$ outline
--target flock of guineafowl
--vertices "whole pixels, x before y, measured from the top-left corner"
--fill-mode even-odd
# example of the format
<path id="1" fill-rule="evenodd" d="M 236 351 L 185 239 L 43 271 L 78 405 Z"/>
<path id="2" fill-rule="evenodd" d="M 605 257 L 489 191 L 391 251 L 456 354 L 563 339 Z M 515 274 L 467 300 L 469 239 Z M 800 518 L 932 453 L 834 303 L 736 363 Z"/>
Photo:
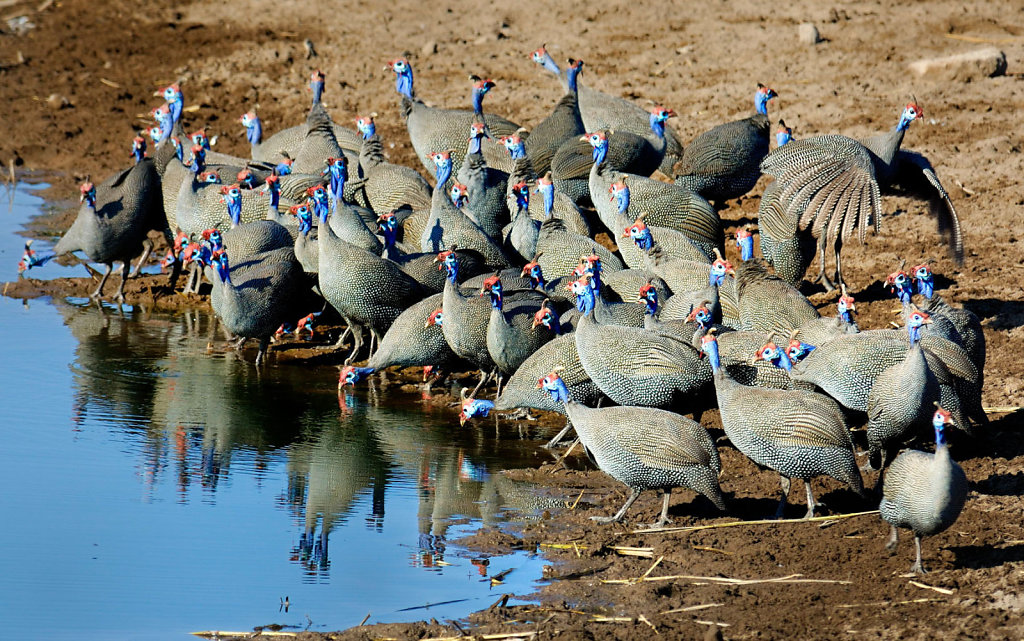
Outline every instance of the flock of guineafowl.
<path id="1" fill-rule="evenodd" d="M 900 528 L 912 529 L 918 548 L 913 570 L 922 572 L 920 540 L 949 527 L 963 509 L 967 478 L 947 451 L 945 431 L 987 421 L 980 402 L 986 345 L 978 318 L 937 296 L 929 264 L 899 269 L 885 280 L 903 305 L 904 329 L 860 330 L 842 275 L 841 247 L 882 220 L 881 192 L 895 187 L 929 201 L 941 233 L 957 261 L 963 254 L 958 215 L 926 158 L 899 147 L 921 108 L 908 103 L 889 132 L 861 141 L 835 134 L 797 140 L 781 120 L 772 152 L 768 107 L 776 92 L 758 84 L 753 116 L 709 129 L 684 147 L 666 121 L 676 114 L 660 106 L 649 110 L 579 83 L 583 62 L 571 59 L 563 71 L 542 47 L 531 58 L 561 81 L 565 92 L 548 117 L 530 130 L 482 109 L 493 81 L 472 77 L 471 110 L 429 107 L 415 92 L 408 60 L 390 61 L 412 145 L 434 187 L 415 169 L 388 162 L 371 114 L 358 118 L 355 131 L 335 123 L 321 101 L 325 78 L 318 70 L 311 77 L 312 104 L 305 122 L 265 138 L 256 113 L 242 115 L 253 157 L 244 159 L 213 152 L 204 131 L 184 135 L 180 86 L 163 89 L 154 127 L 132 142 L 134 165 L 99 184 L 83 183 L 79 215 L 52 255 L 78 252 L 108 268 L 93 296 L 100 297 L 115 260 L 123 263 L 120 301 L 132 258 L 149 252 L 148 231 L 166 235 L 172 289 L 187 266 L 189 291 L 210 280 L 213 311 L 233 338 L 259 340 L 258 367 L 274 334 L 294 321 L 312 289 L 348 326 L 336 346 L 353 339 L 339 385 L 355 384 L 373 372 L 394 366 L 481 372 L 476 391 L 463 395 L 462 422 L 495 410 L 563 412 L 595 464 L 631 489 L 628 501 L 614 516 L 594 520 L 619 521 L 643 489 L 664 490 L 663 524 L 672 488 L 691 488 L 726 510 L 718 480 L 721 464 L 714 442 L 701 424 L 682 415 L 718 406 L 728 441 L 754 462 L 781 474 L 781 517 L 792 478 L 805 481 L 809 517 L 816 509 L 810 479 L 830 475 L 868 500 L 847 422 L 865 417 L 869 464 L 880 471 L 881 516 L 892 525 L 891 547 Z M 723 258 L 724 229 L 715 206 L 749 192 L 763 173 L 772 178 L 761 200 L 757 227 L 763 259 L 755 257 L 752 225 L 735 232 L 743 261 L 735 267 Z M 825 317 L 795 288 L 818 254 L 821 283 L 841 291 L 834 317 Z M 930 433 L 934 429 L 935 453 L 900 449 Z M 499 392 L 493 402 L 475 397 L 488 379 L 497 378 Z M 21 271 L 50 259 L 26 247 Z M 350 365 L 364 354 L 364 330 L 370 331 L 367 367 Z"/>

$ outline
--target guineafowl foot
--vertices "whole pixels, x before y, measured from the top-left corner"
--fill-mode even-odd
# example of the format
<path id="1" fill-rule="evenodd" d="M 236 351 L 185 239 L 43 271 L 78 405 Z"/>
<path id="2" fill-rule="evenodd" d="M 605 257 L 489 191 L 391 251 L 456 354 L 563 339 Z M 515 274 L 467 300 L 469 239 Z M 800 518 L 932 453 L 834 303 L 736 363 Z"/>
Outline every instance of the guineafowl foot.
<path id="1" fill-rule="evenodd" d="M 808 510 L 803 518 L 808 519 L 815 517 L 815 509 L 819 504 L 815 502 L 811 485 L 810 480 L 808 479 L 804 481 L 807 497 Z"/>
<path id="2" fill-rule="evenodd" d="M 237 350 L 241 350 L 246 340 L 246 337 L 239 337 L 232 345 L 233 349 Z"/>
<path id="3" fill-rule="evenodd" d="M 113 264 L 107 264 L 105 273 L 104 273 L 96 290 L 90 295 L 90 299 L 97 300 L 101 298 L 102 294 L 105 284 L 111 273 L 113 268 Z"/>
<path id="4" fill-rule="evenodd" d="M 518 408 L 516 411 L 504 417 L 510 420 L 518 420 L 537 421 L 537 418 L 533 416 L 527 408 Z"/>
<path id="5" fill-rule="evenodd" d="M 911 567 L 910 571 L 913 573 L 922 574 L 926 574 L 927 572 L 922 563 L 921 542 L 921 537 L 916 535 L 915 536 L 915 541 L 916 561 Z"/>
<path id="6" fill-rule="evenodd" d="M 565 436 L 573 427 L 570 421 L 567 418 L 566 424 L 562 430 L 553 438 L 546 444 L 543 447 L 547 449 L 551 449 L 558 445 Z"/>
<path id="7" fill-rule="evenodd" d="M 601 524 L 607 524 L 617 522 L 621 520 L 615 516 L 610 516 L 606 517 L 600 516 L 591 516 L 590 519 L 596 523 Z"/>
<path id="8" fill-rule="evenodd" d="M 890 534 L 885 544 L 885 549 L 890 552 L 896 550 L 898 543 L 898 529 L 894 525 L 890 525 L 891 529 Z"/>
<path id="9" fill-rule="evenodd" d="M 138 262 L 130 273 L 130 276 L 135 277 L 139 275 L 143 267 L 147 261 L 153 249 L 153 243 L 148 238 L 143 241 L 143 252 Z"/>
<path id="10" fill-rule="evenodd" d="M 784 517 L 785 509 L 787 505 L 788 494 L 791 488 L 791 479 L 780 475 L 780 483 L 782 491 L 779 504 L 773 519 L 780 520 Z"/>
<path id="11" fill-rule="evenodd" d="M 596 516 L 590 518 L 597 523 L 605 524 L 622 521 L 621 520 L 631 506 L 639 496 L 639 492 L 635 490 L 631 489 L 631 493 L 625 504 L 623 506 L 614 516 L 608 517 L 604 517 Z"/>

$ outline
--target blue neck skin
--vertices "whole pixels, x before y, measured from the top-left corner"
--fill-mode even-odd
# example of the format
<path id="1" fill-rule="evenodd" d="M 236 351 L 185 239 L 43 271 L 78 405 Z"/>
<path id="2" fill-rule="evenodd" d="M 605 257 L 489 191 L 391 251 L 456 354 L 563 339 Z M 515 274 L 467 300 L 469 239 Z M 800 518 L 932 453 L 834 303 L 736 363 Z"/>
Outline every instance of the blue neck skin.
<path id="1" fill-rule="evenodd" d="M 362 380 L 369 375 L 374 373 L 375 369 L 367 367 L 354 367 L 345 373 L 344 385 L 354 385 Z"/>
<path id="2" fill-rule="evenodd" d="M 653 246 L 653 237 L 648 227 L 644 227 L 635 235 L 631 234 L 634 242 L 638 248 L 644 251 L 650 251 Z"/>
<path id="3" fill-rule="evenodd" d="M 503 307 L 503 300 L 502 287 L 500 281 L 497 281 L 489 290 L 490 301 L 492 308 L 496 309 L 500 311 Z"/>
<path id="4" fill-rule="evenodd" d="M 390 248 L 394 246 L 396 241 L 397 235 L 396 219 L 393 216 L 387 219 L 380 225 L 380 229 L 385 241 L 385 247 Z"/>
<path id="5" fill-rule="evenodd" d="M 912 291 L 908 282 L 904 282 L 902 283 L 894 283 L 894 293 L 901 302 L 901 303 L 908 304 L 912 301 Z"/>
<path id="6" fill-rule="evenodd" d="M 359 126 L 359 129 L 362 135 L 362 140 L 367 140 L 371 138 L 375 135 L 375 123 L 371 122 Z"/>
<path id="7" fill-rule="evenodd" d="M 538 183 L 536 191 L 542 195 L 545 217 L 550 217 L 552 212 L 555 195 L 554 185 L 546 183 Z"/>
<path id="8" fill-rule="evenodd" d="M 531 287 L 544 289 L 547 285 L 543 275 L 541 267 L 539 265 L 535 265 L 529 270 L 528 275 L 531 283 Z"/>
<path id="9" fill-rule="evenodd" d="M 318 191 L 316 196 L 313 196 L 311 200 L 313 206 L 313 210 L 321 224 L 327 224 L 327 220 L 330 212 L 330 205 L 328 200 L 324 191 Z"/>
<path id="10" fill-rule="evenodd" d="M 527 157 L 524 143 L 521 140 L 506 147 L 512 159 L 522 159 Z"/>
<path id="11" fill-rule="evenodd" d="M 786 130 L 776 132 L 776 137 L 777 145 L 780 147 L 792 141 L 792 135 L 790 131 Z"/>
<path id="12" fill-rule="evenodd" d="M 665 119 L 655 114 L 650 114 L 650 128 L 659 139 L 664 138 L 664 134 L 665 128 L 664 123 Z"/>
<path id="13" fill-rule="evenodd" d="M 902 113 L 897 125 L 897 130 L 904 133 L 915 118 L 905 109 Z"/>
<path id="14" fill-rule="evenodd" d="M 288 162 L 282 162 L 276 165 L 274 171 L 277 175 L 282 176 L 288 175 L 292 173 L 291 166 Z"/>
<path id="15" fill-rule="evenodd" d="M 85 207 L 95 213 L 96 207 L 95 192 L 91 192 L 90 194 L 86 196 L 82 203 Z"/>
<path id="16" fill-rule="evenodd" d="M 541 324 L 545 326 L 549 330 L 556 335 L 561 335 L 560 317 L 558 315 L 553 309 L 547 308 L 544 321 Z"/>
<path id="17" fill-rule="evenodd" d="M 718 344 L 716 339 L 702 343 L 702 350 L 708 358 L 712 368 L 716 372 L 721 368 L 721 364 Z"/>
<path id="18" fill-rule="evenodd" d="M 613 195 L 617 205 L 617 212 L 620 214 L 626 214 L 630 204 L 630 190 L 627 188 L 616 190 Z"/>
<path id="19" fill-rule="evenodd" d="M 713 266 L 709 274 L 709 286 L 719 286 L 719 287 L 723 285 L 726 274 L 724 269 L 719 271 Z"/>
<path id="20" fill-rule="evenodd" d="M 232 284 L 230 276 L 230 271 L 226 255 L 222 254 L 220 258 L 217 261 L 216 268 L 221 279 L 224 283 L 229 285 Z"/>
<path id="21" fill-rule="evenodd" d="M 311 81 L 310 86 L 313 96 L 312 104 L 317 104 L 321 102 L 322 94 L 324 90 L 324 82 L 320 81 Z"/>
<path id="22" fill-rule="evenodd" d="M 171 115 L 162 111 L 157 111 L 155 115 L 160 133 L 160 137 L 156 144 L 161 144 L 169 138 L 173 127 L 173 121 Z"/>
<path id="23" fill-rule="evenodd" d="M 652 317 L 656 315 L 658 308 L 658 299 L 657 290 L 652 289 L 643 295 L 643 301 L 645 305 L 645 314 Z"/>
<path id="24" fill-rule="evenodd" d="M 917 283 L 917 293 L 930 300 L 934 295 L 934 280 L 933 275 L 929 272 L 925 273 L 923 270 L 917 272 L 916 285 Z"/>
<path id="25" fill-rule="evenodd" d="M 180 120 L 183 107 L 183 95 L 180 91 L 176 92 L 171 89 L 170 93 L 165 93 L 165 99 L 168 105 L 170 113 L 172 125 Z"/>
<path id="26" fill-rule="evenodd" d="M 262 137 L 262 125 L 259 118 L 255 117 L 250 120 L 248 125 L 246 128 L 246 136 L 251 145 L 257 145 L 261 143 Z"/>
<path id="27" fill-rule="evenodd" d="M 448 279 L 453 284 L 458 284 L 457 278 L 458 274 L 459 266 L 458 260 L 454 254 L 452 254 L 444 260 L 444 266 L 446 270 Z"/>
<path id="28" fill-rule="evenodd" d="M 481 141 L 485 134 L 481 133 L 472 135 L 469 140 L 468 154 L 481 154 L 482 150 Z"/>
<path id="29" fill-rule="evenodd" d="M 605 160 L 607 155 L 608 142 L 607 140 L 603 140 L 596 146 L 593 149 L 592 155 L 594 163 L 598 165 L 602 164 Z"/>
<path id="30" fill-rule="evenodd" d="M 452 170 L 452 163 L 449 157 L 439 163 L 435 163 L 437 183 L 436 182 L 437 188 L 443 188 L 451 176 Z"/>
<path id="31" fill-rule="evenodd" d="M 280 190 L 279 184 L 275 181 L 271 181 L 266 183 L 267 192 L 269 196 L 268 212 L 276 214 L 279 206 Z"/>
<path id="32" fill-rule="evenodd" d="M 345 182 L 347 177 L 345 167 L 341 165 L 332 162 L 328 166 L 328 171 L 330 178 L 328 189 L 330 198 L 332 202 L 332 207 L 334 207 L 337 200 L 341 200 Z"/>
<path id="33" fill-rule="evenodd" d="M 487 88 L 479 89 L 474 86 L 472 93 L 472 105 L 475 114 L 479 116 L 483 115 L 482 106 L 483 99 L 488 90 Z"/>
<path id="34" fill-rule="evenodd" d="M 755 108 L 757 113 L 765 115 L 768 113 L 767 106 L 770 99 L 770 94 L 759 90 L 755 94 Z"/>
<path id="35" fill-rule="evenodd" d="M 179 161 L 183 161 L 183 147 L 179 139 L 175 137 L 170 139 L 173 146 L 175 150 L 175 154 Z"/>
<path id="36" fill-rule="evenodd" d="M 462 194 L 461 190 L 457 190 L 453 185 L 453 187 L 450 194 L 451 200 L 453 204 L 457 209 L 461 209 L 465 201 L 466 197 Z"/>
<path id="37" fill-rule="evenodd" d="M 213 230 L 207 242 L 209 245 L 210 253 L 224 249 L 223 248 L 223 239 L 221 235 L 218 230 Z"/>
<path id="38" fill-rule="evenodd" d="M 561 70 L 550 54 L 545 51 L 543 55 L 543 59 L 539 62 L 545 69 L 557 76 L 561 76 Z"/>
<path id="39" fill-rule="evenodd" d="M 598 262 L 584 272 L 590 276 L 590 280 L 591 290 L 597 295 L 599 295 L 602 284 L 601 279 L 601 274 L 602 268 L 600 262 Z"/>
<path id="40" fill-rule="evenodd" d="M 578 92 L 577 80 L 581 67 L 578 65 L 569 65 L 566 70 L 566 74 L 568 91 L 574 94 Z"/>
<path id="41" fill-rule="evenodd" d="M 299 231 L 306 237 L 311 230 L 312 226 L 312 216 L 308 209 L 308 208 L 300 211 L 297 215 L 299 223 Z"/>
<path id="42" fill-rule="evenodd" d="M 232 227 L 237 227 L 240 223 L 241 209 L 242 207 L 241 196 L 233 197 L 229 194 L 225 194 L 225 201 L 227 209 L 231 222 Z"/>
<path id="43" fill-rule="evenodd" d="M 933 419 L 933 424 L 935 435 L 936 449 L 947 446 L 947 442 L 945 432 L 945 424 L 941 416 L 937 415 Z"/>
<path id="44" fill-rule="evenodd" d="M 570 399 L 568 391 L 566 386 L 560 377 L 545 377 L 543 384 L 544 391 L 547 391 L 555 402 L 568 402 Z"/>
<path id="45" fill-rule="evenodd" d="M 133 146 L 131 154 L 136 164 L 142 161 L 145 157 L 145 148 L 142 146 Z"/>
<path id="46" fill-rule="evenodd" d="M 754 255 L 754 249 L 753 236 L 751 235 L 737 239 L 737 245 L 741 251 L 741 260 L 746 261 L 753 259 Z"/>
<path id="47" fill-rule="evenodd" d="M 396 72 L 396 91 L 410 100 L 414 100 L 413 87 L 413 73 L 411 68 L 407 64 L 404 70 Z"/>
<path id="48" fill-rule="evenodd" d="M 853 316 L 853 312 L 847 307 L 845 303 L 837 303 L 837 308 L 838 316 L 843 323 L 849 324 L 853 324 L 855 321 Z"/>
<path id="49" fill-rule="evenodd" d="M 516 204 L 518 211 L 526 211 L 529 207 L 529 188 L 524 186 L 523 188 L 515 190 Z"/>
<path id="50" fill-rule="evenodd" d="M 588 287 L 583 289 L 582 293 L 577 294 L 576 299 L 576 305 L 578 310 L 585 316 L 589 315 L 593 312 L 595 305 L 595 293 L 593 287 Z"/>
<path id="51" fill-rule="evenodd" d="M 908 336 L 910 345 L 914 345 L 920 341 L 921 326 L 915 323 L 911 323 L 907 325 Z"/>
<path id="52" fill-rule="evenodd" d="M 190 168 L 197 176 L 205 170 L 205 151 L 200 150 L 199 153 L 194 153 Z"/>
<path id="53" fill-rule="evenodd" d="M 792 362 L 783 349 L 776 348 L 775 353 L 776 354 L 770 361 L 774 366 L 784 369 L 788 372 L 792 370 Z"/>

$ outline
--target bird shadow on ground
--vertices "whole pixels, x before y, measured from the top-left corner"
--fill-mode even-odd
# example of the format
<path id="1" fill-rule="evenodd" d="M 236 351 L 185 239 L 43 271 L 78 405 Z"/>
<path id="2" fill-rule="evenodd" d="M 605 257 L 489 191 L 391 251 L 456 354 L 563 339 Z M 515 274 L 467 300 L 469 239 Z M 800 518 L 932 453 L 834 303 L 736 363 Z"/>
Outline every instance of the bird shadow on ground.
<path id="1" fill-rule="evenodd" d="M 953 431 L 952 452 L 956 460 L 967 460 L 975 458 L 997 458 L 1008 460 L 1024 455 L 1024 431 L 1020 430 L 1024 422 L 1024 410 L 1018 410 L 1001 416 L 987 425 L 975 427 L 979 435 L 972 437 Z"/>
<path id="2" fill-rule="evenodd" d="M 987 298 L 964 301 L 964 307 L 973 312 L 980 318 L 986 322 L 986 326 L 992 330 L 1010 330 L 1024 325 L 1024 301 L 1009 301 Z"/>
<path id="3" fill-rule="evenodd" d="M 1024 494 L 1024 472 L 1018 472 L 1014 473 L 999 473 L 990 475 L 989 477 L 973 484 L 975 489 L 979 492 L 987 495 L 1004 496 L 1018 496 Z"/>
<path id="4" fill-rule="evenodd" d="M 1024 543 L 1017 543 L 1004 547 L 995 547 L 986 545 L 951 546 L 946 549 L 956 556 L 955 566 L 959 568 L 977 569 L 992 568 L 1002 566 L 1008 563 L 1024 561 Z"/>

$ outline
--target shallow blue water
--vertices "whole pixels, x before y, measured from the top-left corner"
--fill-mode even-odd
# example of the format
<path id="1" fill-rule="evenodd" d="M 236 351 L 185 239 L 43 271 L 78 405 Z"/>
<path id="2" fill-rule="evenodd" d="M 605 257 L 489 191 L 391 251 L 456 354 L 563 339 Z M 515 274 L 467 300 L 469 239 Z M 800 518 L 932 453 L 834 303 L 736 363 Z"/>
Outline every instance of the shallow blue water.
<path id="1" fill-rule="evenodd" d="M 84 301 L 20 301 L 0 296 L 0 401 L 3 405 L 0 456 L 0 616 L 3 638 L 88 639 L 185 639 L 189 630 L 243 630 L 272 622 L 325 631 L 357 624 L 371 611 L 371 622 L 455 618 L 487 605 L 505 592 L 528 596 L 541 573 L 541 561 L 524 553 L 489 559 L 487 566 L 446 541 L 524 512 L 508 510 L 532 505 L 529 489 L 513 484 L 495 471 L 534 463 L 542 454 L 515 441 L 496 440 L 488 428 L 460 428 L 454 411 L 420 403 L 420 397 L 390 392 L 337 395 L 337 369 L 278 363 L 259 372 L 232 353 L 207 353 L 210 317 L 198 313 L 162 314 L 135 307 L 96 306 Z M 23 186 L 11 209 L 0 199 L 0 280 L 14 280 L 23 240 L 15 234 L 42 203 Z M 83 275 L 84 269 L 49 264 L 31 276 Z M 485 576 L 516 568 L 494 589 Z M 458 600 L 428 609 L 405 608 Z"/>

